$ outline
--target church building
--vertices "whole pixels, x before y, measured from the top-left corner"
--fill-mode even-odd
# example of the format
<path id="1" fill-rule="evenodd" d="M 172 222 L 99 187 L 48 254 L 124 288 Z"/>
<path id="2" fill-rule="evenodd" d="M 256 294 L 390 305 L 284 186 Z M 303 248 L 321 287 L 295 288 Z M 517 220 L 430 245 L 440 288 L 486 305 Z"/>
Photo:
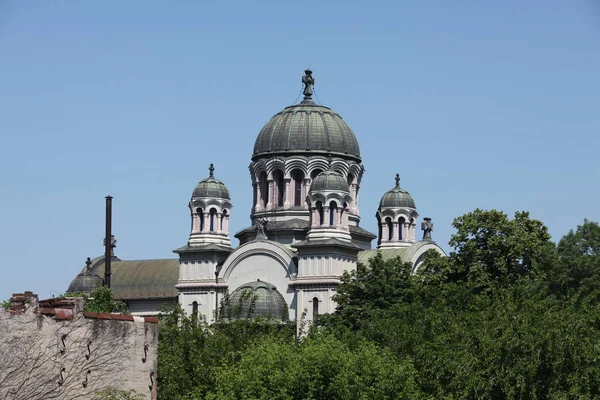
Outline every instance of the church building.
<path id="1" fill-rule="evenodd" d="M 178 301 L 187 314 L 202 314 L 210 323 L 222 299 L 227 295 L 232 305 L 249 292 L 255 300 L 253 315 L 292 320 L 313 320 L 318 314 L 334 312 L 336 305 L 332 299 L 344 271 L 351 271 L 380 251 L 385 259 L 398 258 L 413 265 L 413 272 L 418 271 L 425 252 L 432 249 L 443 255 L 443 250 L 431 240 L 432 223 L 428 217 L 421 222 L 422 239 L 417 237 L 416 227 L 419 215 L 414 201 L 409 192 L 401 188 L 398 173 L 392 188 L 383 192 L 378 210 L 367 210 L 369 216 L 374 211 L 378 224 L 378 235 L 360 227 L 359 195 L 364 169 L 356 136 L 339 114 L 312 100 L 314 79 L 309 69 L 303 77 L 304 97 L 300 103 L 286 107 L 267 122 L 257 136 L 249 166 L 253 200 L 249 227 L 235 234 L 240 244 L 232 248 L 229 224 L 235 201 L 211 164 L 208 177 L 200 181 L 193 190 L 189 204 L 191 227 L 187 243 L 174 251 L 179 258 L 150 260 L 121 260 L 114 256 L 111 260 L 111 287 L 116 298 L 125 301 L 133 315 L 155 316 L 164 304 Z M 69 285 L 68 292 L 87 292 L 104 283 L 104 256 L 89 261 Z M 377 239 L 376 249 L 371 249 L 373 239 Z"/>

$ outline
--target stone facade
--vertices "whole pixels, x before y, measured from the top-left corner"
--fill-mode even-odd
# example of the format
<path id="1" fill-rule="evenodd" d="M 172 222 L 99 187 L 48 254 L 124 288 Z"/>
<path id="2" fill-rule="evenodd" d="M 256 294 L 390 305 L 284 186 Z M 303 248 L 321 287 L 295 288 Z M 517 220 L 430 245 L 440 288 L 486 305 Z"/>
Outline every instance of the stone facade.
<path id="1" fill-rule="evenodd" d="M 0 400 L 94 399 L 98 391 L 113 388 L 128 390 L 132 389 L 150 399 L 156 399 L 156 379 L 158 332 L 156 319 L 121 315 L 83 312 L 83 300 L 79 298 L 61 298 L 38 301 L 37 296 L 30 292 L 15 294 L 11 299 L 12 305 L 8 310 L 0 308 Z"/>

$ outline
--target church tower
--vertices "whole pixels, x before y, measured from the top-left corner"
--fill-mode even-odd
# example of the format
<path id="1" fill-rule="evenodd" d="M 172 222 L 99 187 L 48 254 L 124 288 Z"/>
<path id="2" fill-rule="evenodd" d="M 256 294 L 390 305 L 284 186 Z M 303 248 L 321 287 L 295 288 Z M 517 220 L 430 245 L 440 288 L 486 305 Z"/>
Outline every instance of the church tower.
<path id="1" fill-rule="evenodd" d="M 191 231 L 187 245 L 174 251 L 179 254 L 180 259 L 179 278 L 176 287 L 179 294 L 179 301 L 185 311 L 190 315 L 203 315 L 208 321 L 212 320 L 214 311 L 218 305 L 219 295 L 224 290 L 217 282 L 217 276 L 221 266 L 232 250 L 229 232 L 229 219 L 232 207 L 229 192 L 224 183 L 214 177 L 214 166 L 210 163 L 209 172 L 209 177 L 199 182 L 193 192 L 189 205 L 191 216 Z"/>
<path id="2" fill-rule="evenodd" d="M 358 202 L 359 191 L 364 169 L 356 136 L 341 116 L 328 107 L 316 103 L 313 99 L 313 88 L 315 81 L 311 70 L 306 69 L 301 81 L 304 86 L 304 99 L 298 104 L 288 106 L 276 114 L 264 125 L 256 139 L 249 169 L 253 190 L 253 203 L 250 216 L 253 226 L 236 234 L 242 245 L 256 238 L 256 221 L 267 218 L 269 225 L 269 238 L 283 244 L 291 244 L 304 240 L 308 229 L 312 211 L 306 201 L 312 181 L 322 172 L 330 168 L 338 172 L 346 182 L 352 200 L 346 215 L 352 240 L 363 248 L 370 248 L 370 243 L 375 236 L 359 227 L 360 220 Z"/>
<path id="3" fill-rule="evenodd" d="M 378 239 L 378 249 L 389 248 L 403 248 L 411 246 L 416 240 L 416 220 L 419 215 L 416 209 L 415 203 L 410 193 L 400 187 L 400 177 L 397 173 L 395 179 L 396 183 L 395 187 L 385 193 L 380 202 L 376 216 L 378 223 L 379 232 Z"/>
<path id="4" fill-rule="evenodd" d="M 331 299 L 344 272 L 356 269 L 358 253 L 362 248 L 352 243 L 349 225 L 349 217 L 351 213 L 353 200 L 347 181 L 339 172 L 329 169 L 316 176 L 310 185 L 307 202 L 310 213 L 310 225 L 306 240 L 293 245 L 298 251 L 298 270 L 296 280 L 292 283 L 296 290 L 298 306 L 297 311 L 299 320 L 304 313 L 306 321 L 314 321 L 320 313 L 330 313 L 335 311 L 336 303 Z"/>

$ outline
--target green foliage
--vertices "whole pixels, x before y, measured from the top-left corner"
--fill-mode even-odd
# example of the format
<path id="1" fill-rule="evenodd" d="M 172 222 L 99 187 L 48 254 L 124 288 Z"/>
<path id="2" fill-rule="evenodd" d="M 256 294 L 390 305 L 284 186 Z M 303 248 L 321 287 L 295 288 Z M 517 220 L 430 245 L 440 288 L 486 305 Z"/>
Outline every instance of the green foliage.
<path id="1" fill-rule="evenodd" d="M 94 400 L 142 400 L 146 398 L 143 394 L 139 394 L 133 390 L 120 390 L 112 388 L 111 389 L 107 389 L 96 393 Z"/>
<path id="2" fill-rule="evenodd" d="M 123 302 L 118 300 L 114 300 L 112 294 L 112 290 L 106 286 L 102 286 L 95 289 L 88 295 L 81 293 L 66 293 L 65 297 L 82 297 L 84 300 L 84 311 L 88 312 L 109 313 L 113 313 L 118 312 L 124 314 L 128 314 L 127 305 Z"/>
<path id="3" fill-rule="evenodd" d="M 560 240 L 558 246 L 551 242 L 545 225 L 518 211 L 513 219 L 498 211 L 476 210 L 454 220 L 456 232 L 450 240 L 454 250 L 448 259 L 430 251 L 418 276 L 411 275 L 411 266 L 398 259 L 387 260 L 378 255 L 354 272 L 345 274 L 335 296 L 338 306 L 334 314 L 321 316 L 304 339 L 295 338 L 294 326 L 252 318 L 250 309 L 227 304 L 227 296 L 217 315 L 217 323 L 208 326 L 202 318 L 188 318 L 178 309 L 164 316 L 159 326 L 159 396 L 163 399 L 403 399 L 594 399 L 600 396 L 600 225 L 587 220 Z"/>
<path id="4" fill-rule="evenodd" d="M 12 306 L 12 302 L 9 300 L 5 300 L 1 302 L 0 303 L 0 307 L 5 308 L 3 309 L 8 309 Z"/>
<path id="5" fill-rule="evenodd" d="M 530 219 L 528 212 L 516 212 L 514 219 L 510 220 L 507 215 L 498 210 L 476 210 L 455 219 L 453 225 L 457 231 L 452 236 L 449 243 L 456 250 L 446 259 L 430 259 L 422 273 L 434 273 L 442 283 L 457 282 L 463 283 L 473 291 L 490 293 L 502 288 L 508 287 L 521 279 L 534 279 L 542 275 L 551 245 L 550 236 L 542 222 Z"/>
<path id="6" fill-rule="evenodd" d="M 240 360 L 245 352 L 262 341 L 268 339 L 285 341 L 291 343 L 295 341 L 295 328 L 293 324 L 258 318 L 240 319 L 229 319 L 229 314 L 224 315 L 223 319 L 219 318 L 216 323 L 208 325 L 203 317 L 187 317 L 178 305 L 174 309 L 160 316 L 159 327 L 158 378 L 159 395 L 161 399 L 174 400 L 196 398 L 202 399 L 216 386 L 218 370 L 223 364 L 234 365 Z"/>
<path id="7" fill-rule="evenodd" d="M 396 361 L 388 351 L 378 349 L 375 345 L 364 340 L 351 346 L 332 336 L 315 333 L 299 344 L 274 340 L 266 340 L 248 350 L 237 364 L 226 364 L 220 368 L 217 377 L 216 393 L 211 394 L 206 398 L 213 399 L 380 399 L 414 399 L 417 394 L 417 389 L 414 379 L 415 370 L 409 361 Z"/>
<path id="8" fill-rule="evenodd" d="M 586 294 L 600 290 L 600 225 L 596 222 L 591 222 L 586 219 L 583 225 L 579 225 L 575 231 L 572 230 L 558 242 L 557 250 L 560 260 L 560 275 L 558 275 L 559 286 L 564 290 L 572 291 L 583 290 Z"/>

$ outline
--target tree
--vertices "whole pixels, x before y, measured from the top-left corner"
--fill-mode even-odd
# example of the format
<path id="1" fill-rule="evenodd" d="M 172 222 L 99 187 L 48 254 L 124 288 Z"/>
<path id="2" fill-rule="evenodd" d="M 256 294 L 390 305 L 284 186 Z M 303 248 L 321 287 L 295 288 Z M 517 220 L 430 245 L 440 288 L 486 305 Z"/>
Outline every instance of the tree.
<path id="1" fill-rule="evenodd" d="M 113 300 L 112 289 L 104 285 L 93 290 L 89 295 L 80 292 L 72 293 L 66 293 L 64 297 L 82 297 L 84 300 L 84 311 L 88 312 L 109 313 L 119 312 L 118 313 L 128 314 L 127 306 L 124 302 L 117 300 Z"/>
<path id="2" fill-rule="evenodd" d="M 600 225 L 596 222 L 592 222 L 585 219 L 583 225 L 579 225 L 575 231 L 572 230 L 559 241 L 557 248 L 560 261 L 560 270 L 557 275 L 557 284 L 564 290 L 576 291 L 580 289 L 586 294 L 600 290 Z"/>
<path id="3" fill-rule="evenodd" d="M 399 259 L 384 260 L 381 254 L 377 253 L 367 264 L 359 263 L 355 271 L 344 273 L 341 279 L 342 284 L 338 288 L 334 298 L 337 304 L 336 314 L 332 315 L 322 315 L 319 319 L 319 325 L 328 325 L 340 323 L 355 330 L 370 320 L 373 314 L 389 308 L 398 302 L 409 301 L 414 297 L 412 270 L 410 263 L 405 263 Z"/>
<path id="4" fill-rule="evenodd" d="M 437 277 L 426 276 L 425 279 L 437 279 L 443 282 L 461 282 L 467 285 L 471 290 L 479 292 L 492 292 L 498 289 L 507 287 L 524 278 L 542 277 L 554 248 L 546 227 L 538 220 L 530 219 L 528 212 L 516 212 L 512 221 L 501 211 L 477 209 L 455 219 L 452 226 L 457 230 L 448 243 L 455 249 L 447 259 L 431 256 L 427 257 L 423 271 L 424 275 L 437 273 Z"/>
<path id="5" fill-rule="evenodd" d="M 237 364 L 227 364 L 220 367 L 214 391 L 206 398 L 213 399 L 399 399 L 416 399 L 420 397 L 414 379 L 415 370 L 409 360 L 398 361 L 386 350 L 378 349 L 374 344 L 361 340 L 351 345 L 329 335 L 314 332 L 308 338 L 298 344 L 269 339 L 249 349 Z"/>

